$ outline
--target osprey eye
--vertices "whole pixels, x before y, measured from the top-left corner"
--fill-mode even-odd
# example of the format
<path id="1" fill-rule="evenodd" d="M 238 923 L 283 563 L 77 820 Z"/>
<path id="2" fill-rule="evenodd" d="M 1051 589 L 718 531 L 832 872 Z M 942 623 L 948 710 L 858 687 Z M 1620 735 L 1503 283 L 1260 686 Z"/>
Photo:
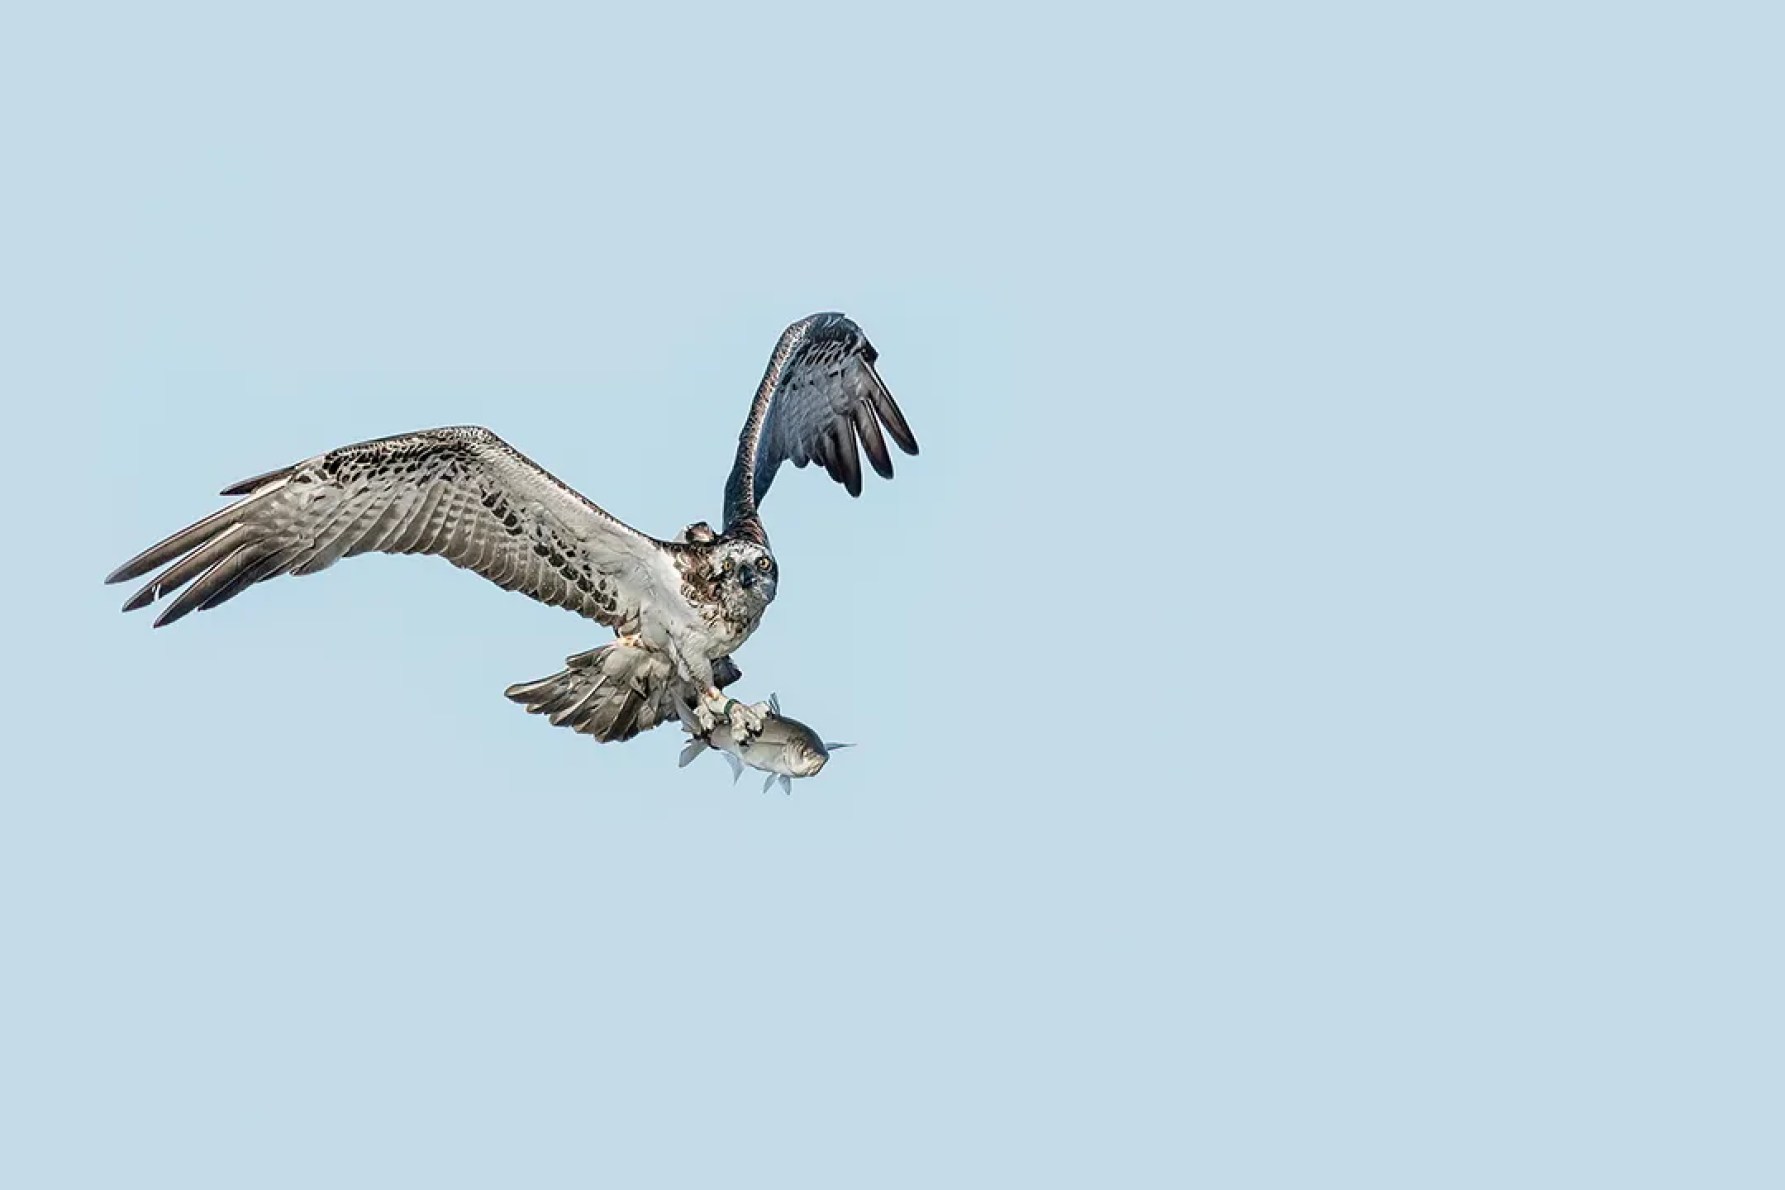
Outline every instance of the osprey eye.
<path id="1" fill-rule="evenodd" d="M 723 561 L 722 570 L 726 573 L 731 573 L 735 568 L 735 559 L 728 557 Z"/>
<path id="2" fill-rule="evenodd" d="M 770 558 L 766 556 L 762 556 L 757 559 L 756 565 L 759 570 L 765 573 L 769 572 L 772 568 L 773 563 Z"/>

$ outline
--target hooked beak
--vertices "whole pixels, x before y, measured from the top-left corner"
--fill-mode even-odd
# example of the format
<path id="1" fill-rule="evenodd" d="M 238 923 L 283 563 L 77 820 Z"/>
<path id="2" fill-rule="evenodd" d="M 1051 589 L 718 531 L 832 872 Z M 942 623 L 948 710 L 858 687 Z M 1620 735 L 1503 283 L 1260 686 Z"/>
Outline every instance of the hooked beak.
<path id="1" fill-rule="evenodd" d="M 746 567 L 741 569 L 739 577 L 740 585 L 747 590 L 751 588 L 755 585 L 756 579 L 754 567 Z"/>

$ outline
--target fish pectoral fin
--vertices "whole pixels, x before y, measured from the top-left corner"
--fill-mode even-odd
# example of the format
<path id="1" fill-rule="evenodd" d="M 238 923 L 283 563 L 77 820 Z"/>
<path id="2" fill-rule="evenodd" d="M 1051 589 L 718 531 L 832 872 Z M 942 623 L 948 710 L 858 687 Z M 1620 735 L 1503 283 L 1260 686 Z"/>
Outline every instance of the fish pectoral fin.
<path id="1" fill-rule="evenodd" d="M 777 778 L 776 774 L 771 773 L 767 777 L 763 786 L 762 791 L 766 794 L 773 786 Z"/>
<path id="2" fill-rule="evenodd" d="M 783 774 L 778 777 L 784 793 L 790 795 L 791 791 L 791 778 L 787 775 Z"/>

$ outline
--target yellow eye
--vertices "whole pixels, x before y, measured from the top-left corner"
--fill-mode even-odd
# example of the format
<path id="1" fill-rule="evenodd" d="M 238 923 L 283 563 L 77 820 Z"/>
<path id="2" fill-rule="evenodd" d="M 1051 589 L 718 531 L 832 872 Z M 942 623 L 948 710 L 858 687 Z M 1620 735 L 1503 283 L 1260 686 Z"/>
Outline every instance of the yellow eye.
<path id="1" fill-rule="evenodd" d="M 769 572 L 772 568 L 773 564 L 771 559 L 766 556 L 758 557 L 756 564 L 758 569 L 765 573 Z"/>
<path id="2" fill-rule="evenodd" d="M 728 557 L 723 560 L 722 569 L 725 573 L 731 573 L 735 568 L 735 559 Z"/>

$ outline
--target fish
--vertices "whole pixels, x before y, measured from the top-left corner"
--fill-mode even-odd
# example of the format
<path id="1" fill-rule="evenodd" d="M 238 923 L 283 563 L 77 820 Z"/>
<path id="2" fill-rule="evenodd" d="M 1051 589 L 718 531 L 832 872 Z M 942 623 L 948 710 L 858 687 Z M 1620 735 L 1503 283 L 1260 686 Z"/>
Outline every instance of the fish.
<path id="1" fill-rule="evenodd" d="M 769 774 L 762 788 L 765 793 L 779 781 L 785 793 L 791 793 L 791 779 L 814 776 L 825 767 L 832 750 L 854 746 L 848 743 L 824 742 L 808 725 L 782 715 L 777 697 L 771 693 L 769 703 L 755 706 L 762 717 L 763 729 L 746 743 L 738 743 L 727 724 L 721 723 L 705 735 L 701 735 L 685 713 L 684 722 L 693 737 L 681 753 L 678 766 L 685 767 L 703 752 L 710 750 L 719 752 L 733 769 L 734 785 L 747 767 Z"/>

